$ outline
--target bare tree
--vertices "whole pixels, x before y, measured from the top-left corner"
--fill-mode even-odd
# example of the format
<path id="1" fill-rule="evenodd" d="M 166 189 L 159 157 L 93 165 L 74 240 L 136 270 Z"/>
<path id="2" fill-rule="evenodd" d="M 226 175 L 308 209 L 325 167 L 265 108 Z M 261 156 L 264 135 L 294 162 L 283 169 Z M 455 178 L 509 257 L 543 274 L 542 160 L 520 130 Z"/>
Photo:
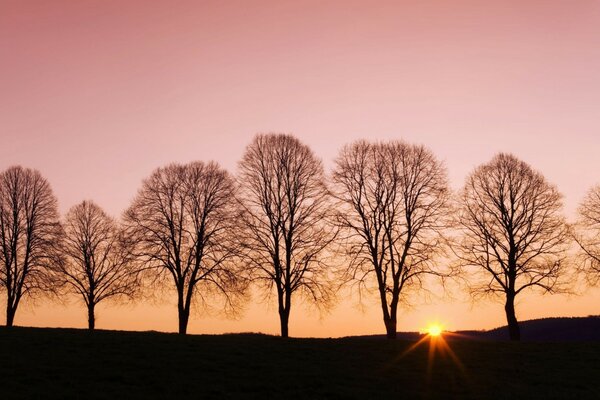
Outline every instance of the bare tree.
<path id="1" fill-rule="evenodd" d="M 288 338 L 288 327 L 293 295 L 298 294 L 318 307 L 327 307 L 331 302 L 332 296 L 325 254 L 326 249 L 335 236 L 331 226 L 326 220 L 329 208 L 328 193 L 325 182 L 322 164 L 308 147 L 289 134 L 259 134 L 248 147 L 240 163 L 241 205 L 243 212 L 242 218 L 245 228 L 244 241 L 250 276 L 270 295 L 275 289 L 282 336 Z"/>
<path id="2" fill-rule="evenodd" d="M 346 277 L 357 283 L 361 299 L 363 290 L 371 291 L 374 283 L 380 300 L 387 337 L 391 339 L 396 337 L 398 304 L 407 300 L 411 291 L 422 289 L 425 276 L 443 277 L 445 273 L 436 265 L 436 256 L 443 252 L 443 238 L 440 233 L 444 227 L 448 209 L 449 192 L 445 168 L 428 149 L 398 141 L 383 143 L 373 143 L 358 141 L 343 148 L 337 160 L 333 178 L 336 198 L 340 201 L 337 210 L 337 220 L 345 233 L 346 251 L 351 257 Z"/>
<path id="3" fill-rule="evenodd" d="M 578 210 L 578 220 L 575 226 L 575 234 L 574 236 L 582 251 L 583 261 L 579 269 L 584 273 L 586 278 L 591 285 L 597 285 L 600 281 L 600 186 L 595 186 L 587 193 Z"/>
<path id="4" fill-rule="evenodd" d="M 244 286 L 234 261 L 237 251 L 235 238 L 237 218 L 234 179 L 215 163 L 194 162 L 186 165 L 173 164 L 156 170 L 143 184 L 132 204 L 125 214 L 128 236 L 136 245 L 135 254 L 143 262 L 156 283 L 171 282 L 176 288 L 180 334 L 186 334 L 190 312 L 195 295 L 206 305 L 209 299 L 222 296 L 224 309 L 234 312 L 243 296 Z"/>
<path id="5" fill-rule="evenodd" d="M 65 232 L 64 245 L 65 261 L 62 265 L 61 272 L 64 280 L 71 292 L 80 295 L 83 299 L 88 311 L 88 328 L 92 331 L 95 327 L 95 308 L 98 303 L 107 299 L 113 299 L 132 298 L 139 284 L 138 271 L 131 257 L 130 245 L 122 233 L 116 221 L 110 217 L 97 205 L 90 201 L 84 201 L 70 209 L 66 216 L 64 226 Z"/>
<path id="6" fill-rule="evenodd" d="M 512 155 L 500 153 L 488 163 L 480 166 L 468 177 L 460 197 L 461 206 L 458 219 L 463 234 L 457 249 L 460 266 L 475 271 L 470 283 L 473 295 L 482 294 L 502 295 L 505 299 L 505 310 L 511 340 L 520 340 L 520 331 L 515 311 L 515 297 L 528 288 L 538 288 L 545 292 L 553 292 L 561 289 L 559 279 L 565 270 L 565 252 L 568 245 L 568 231 L 562 213 L 562 196 L 555 187 L 547 182 L 543 175 Z"/>
<path id="7" fill-rule="evenodd" d="M 0 174 L 0 281 L 7 297 L 6 318 L 6 326 L 12 326 L 19 303 L 24 296 L 55 289 L 55 273 L 59 260 L 59 252 L 61 232 L 57 208 L 57 201 L 48 183 L 37 170 L 28 169 L 18 166 L 9 168 Z"/>

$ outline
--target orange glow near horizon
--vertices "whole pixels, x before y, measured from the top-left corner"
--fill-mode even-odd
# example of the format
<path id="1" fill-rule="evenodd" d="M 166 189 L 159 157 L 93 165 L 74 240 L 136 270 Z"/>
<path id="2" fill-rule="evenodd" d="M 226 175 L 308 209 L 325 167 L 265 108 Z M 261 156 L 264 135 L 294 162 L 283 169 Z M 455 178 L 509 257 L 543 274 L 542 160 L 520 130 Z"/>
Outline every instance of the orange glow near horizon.
<path id="1" fill-rule="evenodd" d="M 570 221 L 586 191 L 600 180 L 598 153 L 600 146 L 600 2 L 549 0 L 434 1 L 384 0 L 285 1 L 101 0 L 2 0 L 0 20 L 0 171 L 17 164 L 38 169 L 51 185 L 62 213 L 83 200 L 91 199 L 116 218 L 122 215 L 146 177 L 156 168 L 174 162 L 215 160 L 234 174 L 245 147 L 257 132 L 289 132 L 314 149 L 329 174 L 341 146 L 359 139 L 382 140 L 400 139 L 429 147 L 446 166 L 452 189 L 461 188 L 468 173 L 500 151 L 513 153 L 543 173 L 564 194 L 565 214 Z M 445 322 L 442 337 L 449 331 L 493 328 L 506 324 L 502 303 L 491 301 L 473 302 L 462 286 L 451 281 L 444 287 L 431 285 L 429 293 L 409 298 L 411 305 L 398 311 L 398 331 L 417 332 L 438 316 Z M 335 307 L 321 314 L 294 298 L 290 319 L 291 337 L 334 337 L 385 333 L 377 295 L 362 297 L 344 288 Z M 97 329 L 177 331 L 176 297 L 166 294 L 162 300 L 144 299 L 128 305 L 100 304 L 97 309 Z M 279 334 L 277 306 L 256 293 L 237 319 L 228 319 L 213 309 L 199 310 L 190 317 L 188 333 L 258 332 Z M 600 288 L 577 287 L 578 296 L 520 293 L 517 306 L 518 320 L 559 316 L 584 316 L 600 314 Z M 18 308 L 15 325 L 85 328 L 86 309 L 77 298 L 25 300 Z M 4 298 L 0 291 L 0 324 L 3 320 Z"/>
<path id="2" fill-rule="evenodd" d="M 442 335 L 443 330 L 442 326 L 436 323 L 432 323 L 434 324 L 430 324 L 427 329 L 427 333 L 429 336 L 436 337 Z"/>

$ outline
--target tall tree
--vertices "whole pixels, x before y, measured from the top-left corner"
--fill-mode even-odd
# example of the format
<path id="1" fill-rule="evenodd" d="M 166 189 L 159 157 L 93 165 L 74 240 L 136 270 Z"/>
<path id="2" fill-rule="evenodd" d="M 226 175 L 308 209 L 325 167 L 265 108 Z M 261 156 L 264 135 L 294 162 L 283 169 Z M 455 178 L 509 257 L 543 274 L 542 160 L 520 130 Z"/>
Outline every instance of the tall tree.
<path id="1" fill-rule="evenodd" d="M 193 301 L 197 296 L 204 304 L 208 304 L 209 298 L 222 297 L 225 310 L 232 311 L 236 309 L 244 292 L 244 286 L 234 259 L 237 254 L 235 235 L 237 219 L 235 184 L 230 174 L 215 163 L 194 162 L 186 165 L 173 164 L 156 170 L 143 184 L 132 204 L 125 214 L 128 236 L 136 245 L 135 254 L 145 265 L 155 282 L 170 282 L 176 290 L 180 334 L 186 333 Z"/>
<path id="2" fill-rule="evenodd" d="M 407 301 L 410 293 L 423 288 L 424 278 L 429 275 L 442 277 L 446 274 L 436 265 L 436 258 L 444 249 L 441 233 L 445 225 L 449 193 L 445 168 L 428 149 L 398 141 L 383 143 L 373 143 L 358 141 L 343 148 L 337 159 L 333 179 L 336 197 L 340 201 L 337 210 L 337 219 L 345 235 L 346 251 L 351 256 L 347 276 L 358 284 L 359 291 L 371 290 L 374 282 L 380 300 L 387 337 L 396 338 L 398 305 L 402 301 Z"/>
<path id="3" fill-rule="evenodd" d="M 513 155 L 500 153 L 489 162 L 476 168 L 467 179 L 460 197 L 461 207 L 457 218 L 463 234 L 457 249 L 460 265 L 474 271 L 470 282 L 473 294 L 499 294 L 505 298 L 505 311 L 511 340 L 520 340 L 520 331 L 515 311 L 515 297 L 526 289 L 538 288 L 545 292 L 552 292 L 561 289 L 560 278 L 565 271 L 565 253 L 568 242 L 568 231 L 562 213 L 562 196 L 554 186 L 547 182 L 543 175 Z"/>
<path id="4" fill-rule="evenodd" d="M 69 210 L 66 216 L 64 226 L 65 231 L 64 244 L 65 261 L 62 265 L 61 272 L 64 280 L 71 292 L 80 295 L 83 299 L 88 311 L 88 328 L 92 331 L 95 327 L 95 306 L 102 301 L 109 299 L 113 300 L 133 297 L 139 284 L 138 271 L 131 257 L 130 245 L 121 232 L 117 222 L 106 214 L 99 206 L 90 201 L 84 201 Z"/>
<path id="5" fill-rule="evenodd" d="M 589 283 L 596 286 L 600 281 L 600 186 L 596 186 L 589 190 L 589 191 L 579 207 L 578 212 L 578 220 L 575 226 L 575 238 L 582 251 L 583 261 L 580 265 L 580 269 L 584 274 Z"/>
<path id="6" fill-rule="evenodd" d="M 7 297 L 6 314 L 6 326 L 12 326 L 18 306 L 25 295 L 30 295 L 54 289 L 56 283 L 55 274 L 59 261 L 59 252 L 61 232 L 57 208 L 57 201 L 48 183 L 37 170 L 15 166 L 9 168 L 0 174 L 0 281 Z"/>
<path id="7" fill-rule="evenodd" d="M 274 290 L 277 296 L 278 310 L 282 337 L 289 337 L 288 327 L 293 295 L 298 294 L 319 307 L 329 305 L 332 297 L 325 251 L 335 236 L 331 225 L 326 222 L 329 204 L 322 163 L 305 144 L 289 134 L 259 134 L 248 147 L 240 163 L 239 179 L 241 187 L 242 220 L 245 227 L 244 242 L 250 275 L 269 295 Z"/>

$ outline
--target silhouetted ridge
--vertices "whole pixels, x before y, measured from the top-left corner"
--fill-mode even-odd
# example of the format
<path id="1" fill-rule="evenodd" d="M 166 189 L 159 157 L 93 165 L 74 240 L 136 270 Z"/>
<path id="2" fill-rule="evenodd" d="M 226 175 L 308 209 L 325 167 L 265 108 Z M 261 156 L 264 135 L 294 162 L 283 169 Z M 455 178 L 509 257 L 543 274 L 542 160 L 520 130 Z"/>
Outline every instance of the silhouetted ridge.
<path id="1" fill-rule="evenodd" d="M 522 334 L 522 341 L 528 341 L 566 342 L 569 341 L 577 342 L 588 341 L 600 341 L 600 315 L 595 316 L 581 317 L 564 317 L 536 319 L 519 322 Z M 509 333 L 507 325 L 489 330 L 462 330 L 454 332 L 456 335 L 449 334 L 445 336 L 447 340 L 480 340 L 503 341 L 509 341 Z M 423 337 L 425 334 L 417 332 L 397 332 L 397 338 L 401 340 L 417 340 Z M 357 338 L 373 339 L 378 338 L 385 338 L 385 335 L 379 334 L 374 335 L 368 335 L 354 336 Z"/>
<path id="2" fill-rule="evenodd" d="M 548 318 L 529 320 L 520 322 L 522 336 L 522 340 L 529 341 L 600 341 L 600 316 L 590 316 L 586 317 L 568 317 Z M 491 340 L 509 340 L 508 328 L 505 326 L 482 332 L 474 333 L 479 338 Z M 469 332 L 470 336 L 474 332 Z"/>
<path id="3" fill-rule="evenodd" d="M 579 341 L 600 341 L 600 316 L 590 316 L 586 317 L 566 317 L 546 318 L 523 321 L 519 322 L 522 333 L 522 340 L 527 341 L 554 342 Z M 489 330 L 465 330 L 457 331 L 458 338 L 499 341 L 509 340 L 509 334 L 507 325 Z"/>

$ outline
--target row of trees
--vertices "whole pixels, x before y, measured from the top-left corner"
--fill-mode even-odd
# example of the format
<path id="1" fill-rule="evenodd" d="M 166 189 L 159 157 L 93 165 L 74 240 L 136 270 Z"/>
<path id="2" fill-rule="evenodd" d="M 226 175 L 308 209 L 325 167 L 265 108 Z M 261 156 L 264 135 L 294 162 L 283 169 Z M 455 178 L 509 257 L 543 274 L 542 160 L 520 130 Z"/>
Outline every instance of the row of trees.
<path id="1" fill-rule="evenodd" d="M 343 147 L 328 180 L 322 164 L 310 148 L 289 134 L 260 134 L 248 145 L 235 178 L 215 163 L 172 164 L 155 170 L 143 185 L 119 222 L 108 216 L 97 204 L 87 200 L 71 208 L 61 222 L 56 200 L 47 181 L 35 170 L 14 166 L 0 174 L 0 280 L 7 299 L 6 324 L 12 326 L 19 302 L 27 294 L 76 292 L 87 305 L 89 328 L 94 330 L 95 306 L 103 300 L 130 298 L 148 288 L 176 289 L 180 333 L 185 335 L 192 307 L 218 304 L 225 312 L 238 313 L 253 286 L 276 298 L 282 336 L 287 337 L 293 299 L 302 299 L 324 309 L 332 305 L 337 291 L 343 284 L 354 284 L 360 296 L 377 294 L 388 338 L 396 337 L 398 307 L 424 289 L 430 277 L 443 280 L 457 276 L 467 280 L 472 293 L 503 296 L 511 340 L 521 338 L 515 311 L 515 297 L 526 289 L 538 288 L 545 292 L 561 291 L 567 273 L 569 249 L 573 239 L 580 247 L 578 265 L 594 285 L 600 276 L 600 188 L 592 189 L 580 207 L 579 221 L 571 227 L 562 215 L 562 195 L 537 171 L 510 154 L 499 154 L 472 172 L 457 195 L 450 191 L 445 167 L 427 148 L 398 141 L 372 143 L 362 140 Z"/>

